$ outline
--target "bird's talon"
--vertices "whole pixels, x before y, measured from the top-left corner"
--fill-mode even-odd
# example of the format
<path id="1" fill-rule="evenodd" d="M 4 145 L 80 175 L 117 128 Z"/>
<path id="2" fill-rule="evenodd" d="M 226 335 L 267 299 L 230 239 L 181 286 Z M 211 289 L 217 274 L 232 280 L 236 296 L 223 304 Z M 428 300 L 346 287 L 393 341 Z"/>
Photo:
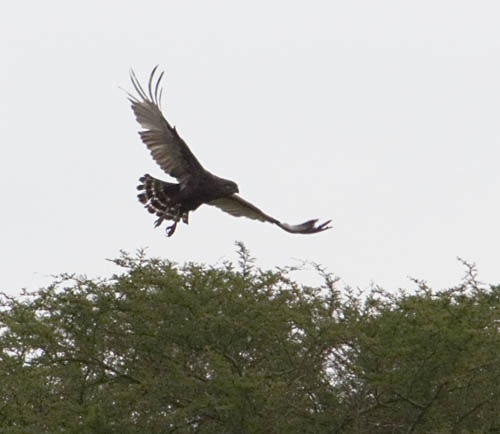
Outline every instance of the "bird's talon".
<path id="1" fill-rule="evenodd" d="M 167 237 L 171 237 L 174 233 L 176 229 L 177 223 L 176 221 L 175 223 L 170 226 L 166 228 L 166 233 Z"/>

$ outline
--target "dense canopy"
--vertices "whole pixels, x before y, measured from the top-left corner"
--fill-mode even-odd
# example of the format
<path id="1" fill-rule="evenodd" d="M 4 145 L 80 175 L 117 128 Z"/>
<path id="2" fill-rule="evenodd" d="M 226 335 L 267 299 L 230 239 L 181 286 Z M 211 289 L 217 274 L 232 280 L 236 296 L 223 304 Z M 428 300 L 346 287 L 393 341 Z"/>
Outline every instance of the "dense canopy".
<path id="1" fill-rule="evenodd" d="M 288 266 L 275 271 L 257 269 L 245 249 L 240 250 L 240 264 L 227 263 L 210 266 L 190 263 L 182 265 L 140 254 L 135 257 L 125 255 L 115 261 L 124 270 L 106 281 L 70 275 L 58 277 L 50 287 L 16 298 L 0 295 L 0 428 L 2 434 L 106 433 L 245 434 L 405 434 L 500 433 L 500 334 L 500 288 L 479 284 L 472 273 L 455 288 L 436 292 L 420 281 L 417 289 L 407 293 L 391 294 L 376 288 L 363 294 L 339 286 L 333 277 L 319 270 L 324 281 L 317 288 L 296 283 Z"/>

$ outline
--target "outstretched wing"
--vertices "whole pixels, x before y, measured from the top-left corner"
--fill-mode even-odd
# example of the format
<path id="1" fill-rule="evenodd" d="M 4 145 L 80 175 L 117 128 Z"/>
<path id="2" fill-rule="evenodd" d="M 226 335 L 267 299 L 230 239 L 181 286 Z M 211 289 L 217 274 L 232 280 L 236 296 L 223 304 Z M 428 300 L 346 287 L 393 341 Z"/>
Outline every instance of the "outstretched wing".
<path id="1" fill-rule="evenodd" d="M 143 129 L 139 134 L 142 140 L 150 151 L 153 158 L 166 173 L 182 182 L 199 173 L 204 169 L 183 140 L 165 118 L 160 109 L 162 92 L 160 87 L 160 83 L 163 76 L 163 71 L 155 80 L 155 76 L 158 66 L 156 66 L 151 73 L 148 84 L 147 93 L 141 85 L 132 69 L 130 73 L 132 83 L 138 95 L 128 94 L 136 119 Z"/>
<path id="2" fill-rule="evenodd" d="M 318 219 L 313 219 L 297 225 L 290 225 L 286 223 L 283 223 L 272 217 L 266 214 L 254 205 L 235 194 L 233 195 L 211 201 L 208 204 L 219 208 L 223 211 L 228 213 L 236 217 L 244 217 L 265 222 L 269 222 L 277 225 L 284 230 L 291 233 L 295 233 L 308 234 L 320 232 L 332 228 L 330 227 L 331 219 L 321 224 L 316 225 Z"/>

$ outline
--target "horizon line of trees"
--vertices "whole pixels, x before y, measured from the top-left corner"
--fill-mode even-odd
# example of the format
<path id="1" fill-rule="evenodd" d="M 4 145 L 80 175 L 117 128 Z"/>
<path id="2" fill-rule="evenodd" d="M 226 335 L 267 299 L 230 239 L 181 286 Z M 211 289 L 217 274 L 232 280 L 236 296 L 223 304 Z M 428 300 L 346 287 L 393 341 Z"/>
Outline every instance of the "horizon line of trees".
<path id="1" fill-rule="evenodd" d="M 58 276 L 50 286 L 16 297 L 0 295 L 0 434 L 51 433 L 175 433 L 226 434 L 266 433 L 275 434 L 371 433 L 500 433 L 500 285 L 479 284 L 475 267 L 463 261 L 467 276 L 453 288 L 435 290 L 416 280 L 416 290 L 393 293 L 372 287 L 365 296 L 349 288 L 338 288 L 338 279 L 317 265 L 323 283 L 317 287 L 300 284 L 292 278 L 295 266 L 266 271 L 254 266 L 254 261 L 242 243 L 238 244 L 239 263 L 227 262 L 216 266 L 188 263 L 181 265 L 167 260 L 147 257 L 142 250 L 133 256 L 123 252 L 114 262 L 123 270 L 109 279 L 90 279 L 69 274 Z"/>

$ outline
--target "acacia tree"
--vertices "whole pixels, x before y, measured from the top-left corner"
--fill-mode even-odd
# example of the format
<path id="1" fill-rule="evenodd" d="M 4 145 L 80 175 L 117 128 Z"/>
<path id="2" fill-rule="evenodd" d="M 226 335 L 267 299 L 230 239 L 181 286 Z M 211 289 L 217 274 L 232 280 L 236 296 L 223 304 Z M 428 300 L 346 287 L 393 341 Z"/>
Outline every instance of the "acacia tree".
<path id="1" fill-rule="evenodd" d="M 418 287 L 416 291 L 393 294 L 377 290 L 372 292 L 364 304 L 360 323 L 353 343 L 350 361 L 351 373 L 356 380 L 356 387 L 352 389 L 348 400 L 353 406 L 353 412 L 347 420 L 355 432 L 380 433 L 394 432 L 445 433 L 487 433 L 500 432 L 500 286 L 486 287 L 477 281 L 475 268 L 464 262 L 467 274 L 463 282 L 456 287 L 438 292 L 431 290 L 424 281 L 415 281 Z"/>
<path id="2" fill-rule="evenodd" d="M 500 407 L 500 346 L 498 332 L 500 287 L 482 288 L 472 274 L 453 290 L 434 292 L 421 283 L 417 292 L 393 295 L 377 290 L 364 299 L 347 289 L 337 290 L 335 278 L 318 268 L 325 281 L 320 287 L 307 287 L 292 280 L 290 268 L 268 271 L 256 268 L 244 247 L 240 245 L 238 266 L 228 263 L 215 267 L 192 264 L 178 265 L 169 261 L 147 258 L 142 251 L 135 257 L 124 254 L 114 262 L 124 271 L 103 281 L 68 275 L 60 276 L 50 287 L 15 298 L 4 297 L 0 317 L 0 433 L 261 433 L 494 432 L 500 429 L 496 410 Z"/>
<path id="3" fill-rule="evenodd" d="M 115 262 L 127 271 L 106 281 L 94 281 L 73 276 L 63 276 L 51 286 L 27 298 L 7 299 L 1 319 L 4 329 L 2 340 L 0 424 L 9 432 L 136 432 L 195 432 L 210 433 L 261 432 L 319 432 L 323 430 L 325 408 L 332 411 L 335 403 L 321 404 L 330 397 L 328 377 L 323 374 L 324 351 L 335 345 L 336 333 L 321 336 L 324 318 L 331 319 L 340 302 L 335 290 L 318 298 L 321 288 L 305 288 L 290 280 L 286 271 L 264 272 L 253 268 L 247 253 L 242 247 L 240 267 L 236 270 L 230 263 L 218 268 L 190 264 L 180 267 L 171 262 L 124 255 Z"/>

